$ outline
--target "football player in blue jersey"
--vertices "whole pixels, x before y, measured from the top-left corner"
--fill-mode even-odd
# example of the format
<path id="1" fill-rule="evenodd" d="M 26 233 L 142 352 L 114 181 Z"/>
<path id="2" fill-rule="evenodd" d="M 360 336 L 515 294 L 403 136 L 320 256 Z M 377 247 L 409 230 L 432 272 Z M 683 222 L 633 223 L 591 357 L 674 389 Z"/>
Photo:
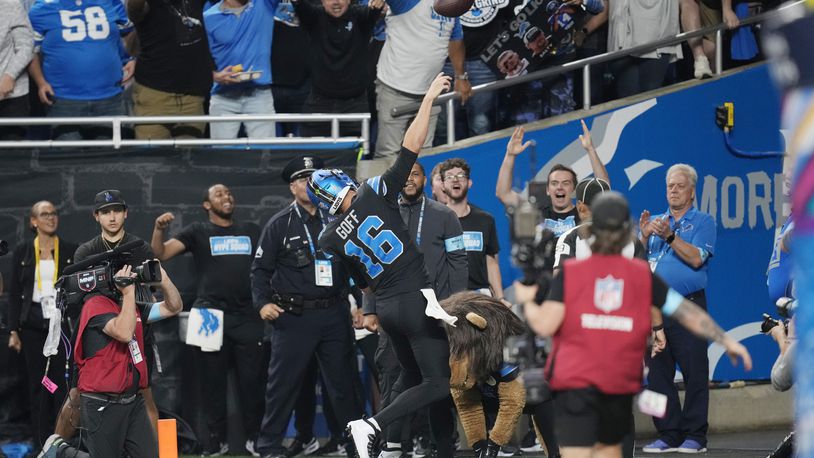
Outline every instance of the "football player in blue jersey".
<path id="1" fill-rule="evenodd" d="M 379 322 L 390 338 L 403 370 L 393 389 L 392 402 L 372 418 L 350 421 L 347 428 L 360 458 L 375 458 L 375 448 L 380 431 L 395 420 L 449 396 L 449 347 L 445 331 L 438 319 L 455 321 L 441 310 L 431 288 L 422 253 L 417 249 L 400 214 L 398 198 L 428 133 L 431 107 L 436 98 L 451 87 L 451 77 L 439 74 L 430 85 L 416 116 L 406 133 L 396 162 L 382 175 L 371 178 L 359 186 L 341 170 L 320 170 L 313 173 L 308 183 L 308 192 L 313 202 L 338 217 L 324 229 L 319 241 L 320 248 L 332 255 L 334 262 L 343 262 L 366 294 L 366 300 L 375 300 L 377 317 L 369 316 L 365 319 L 371 329 L 377 327 Z M 388 431 L 386 448 L 400 448 L 399 431 Z"/>

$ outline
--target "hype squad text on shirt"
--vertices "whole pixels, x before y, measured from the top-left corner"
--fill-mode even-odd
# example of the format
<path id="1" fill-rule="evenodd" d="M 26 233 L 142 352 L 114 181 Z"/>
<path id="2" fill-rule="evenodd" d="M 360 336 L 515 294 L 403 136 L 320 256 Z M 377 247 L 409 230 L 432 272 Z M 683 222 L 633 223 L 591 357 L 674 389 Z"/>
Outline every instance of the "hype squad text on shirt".
<path id="1" fill-rule="evenodd" d="M 211 254 L 212 256 L 233 255 L 252 255 L 252 246 L 250 237 L 246 236 L 214 236 L 209 238 Z"/>

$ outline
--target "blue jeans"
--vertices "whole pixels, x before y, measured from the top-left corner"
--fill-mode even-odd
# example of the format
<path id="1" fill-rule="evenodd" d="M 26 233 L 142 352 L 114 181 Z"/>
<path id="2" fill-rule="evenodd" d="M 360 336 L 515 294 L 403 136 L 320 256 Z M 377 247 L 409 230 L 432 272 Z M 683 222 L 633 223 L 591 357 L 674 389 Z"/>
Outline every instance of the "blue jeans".
<path id="1" fill-rule="evenodd" d="M 48 117 L 86 117 L 109 116 L 121 116 L 125 115 L 123 95 L 120 93 L 110 98 L 95 100 L 80 100 L 56 98 L 53 105 L 46 108 Z M 57 140 L 71 140 L 108 139 L 112 137 L 111 128 L 105 125 L 92 125 L 80 126 L 62 125 L 53 127 L 52 137 Z"/>
<path id="2" fill-rule="evenodd" d="M 209 115 L 215 116 L 249 114 L 261 115 L 275 113 L 272 91 L 270 87 L 259 87 L 255 88 L 237 89 L 211 95 Z M 228 139 L 237 138 L 241 126 L 241 122 L 212 122 L 210 126 L 210 135 L 212 139 Z M 259 121 L 257 122 L 248 122 L 244 124 L 247 136 L 251 138 L 272 138 L 276 136 L 275 122 L 269 121 Z"/>
<path id="3" fill-rule="evenodd" d="M 463 107 L 459 102 L 455 102 L 456 112 L 456 139 L 485 134 L 491 131 L 495 123 L 495 116 L 497 100 L 495 91 L 473 95 Z M 477 85 L 495 81 L 496 77 L 489 66 L 484 63 L 479 59 L 465 60 L 465 69 L 469 77 L 469 81 L 473 87 Z M 436 130 L 436 143 L 445 143 L 447 134 L 446 108 L 444 107 L 441 112 Z M 448 75 L 453 75 L 454 71 L 451 63 L 447 62 L 442 71 Z M 462 120 L 462 116 L 464 109 L 466 113 L 466 130 L 464 131 Z"/>

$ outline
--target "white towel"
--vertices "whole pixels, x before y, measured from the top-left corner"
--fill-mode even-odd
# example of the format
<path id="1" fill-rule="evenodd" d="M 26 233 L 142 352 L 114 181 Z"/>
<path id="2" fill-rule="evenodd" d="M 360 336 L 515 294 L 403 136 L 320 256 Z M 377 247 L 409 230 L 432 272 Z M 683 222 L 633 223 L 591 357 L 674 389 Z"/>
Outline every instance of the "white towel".
<path id="1" fill-rule="evenodd" d="M 441 307 L 435 295 L 434 290 L 430 288 L 420 290 L 427 300 L 427 305 L 425 309 L 425 314 L 430 317 L 441 320 L 451 326 L 455 327 L 455 324 L 458 318 L 450 315 Z"/>

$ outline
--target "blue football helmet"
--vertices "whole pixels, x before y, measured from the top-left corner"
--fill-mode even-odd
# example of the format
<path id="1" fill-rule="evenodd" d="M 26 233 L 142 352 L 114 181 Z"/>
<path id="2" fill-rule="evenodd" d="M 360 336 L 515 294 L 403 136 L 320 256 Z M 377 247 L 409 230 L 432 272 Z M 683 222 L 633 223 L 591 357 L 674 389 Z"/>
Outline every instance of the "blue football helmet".
<path id="1" fill-rule="evenodd" d="M 323 169 L 313 172 L 308 181 L 307 186 L 308 195 L 312 203 L 318 207 L 329 212 L 332 216 L 336 213 L 349 190 L 358 190 L 358 184 L 340 169 Z"/>

